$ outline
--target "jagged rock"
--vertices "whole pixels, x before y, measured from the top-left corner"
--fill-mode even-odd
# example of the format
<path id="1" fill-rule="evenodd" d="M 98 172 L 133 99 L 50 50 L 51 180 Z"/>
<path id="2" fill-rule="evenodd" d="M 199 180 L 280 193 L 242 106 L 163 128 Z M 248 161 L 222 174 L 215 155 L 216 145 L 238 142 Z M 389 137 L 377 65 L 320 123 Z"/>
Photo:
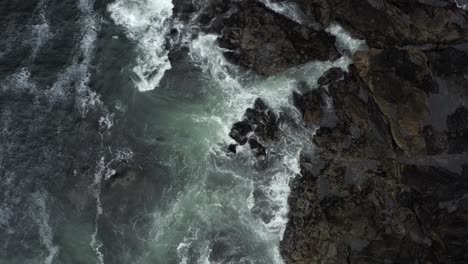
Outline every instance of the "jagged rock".
<path id="1" fill-rule="evenodd" d="M 321 86 L 326 86 L 330 84 L 334 83 L 340 80 L 344 77 L 344 73 L 342 69 L 334 67 L 334 68 L 329 69 L 325 74 L 318 79 L 318 84 Z"/>
<path id="2" fill-rule="evenodd" d="M 235 154 L 236 152 L 237 154 L 237 144 L 230 144 L 227 149 L 228 149 L 228 151 Z"/>
<path id="3" fill-rule="evenodd" d="M 330 116 L 334 118 L 333 122 L 329 122 L 323 117 L 320 121 L 320 127 L 317 132 L 314 141 L 321 149 L 322 154 L 330 157 L 337 154 L 349 157 L 364 157 L 373 152 L 376 157 L 386 156 L 389 152 L 382 152 L 378 150 L 381 147 L 392 145 L 392 138 L 387 128 L 386 120 L 380 115 L 378 106 L 371 97 L 371 92 L 365 83 L 359 76 L 355 67 L 351 67 L 348 73 L 336 74 L 336 69 L 332 69 L 328 72 L 324 74 L 324 78 L 331 75 L 338 77 L 335 81 L 327 81 L 328 91 L 333 107 L 326 110 L 334 113 Z M 338 146 L 339 142 L 346 142 L 345 146 Z M 331 140 L 334 138 L 338 140 Z"/>
<path id="4" fill-rule="evenodd" d="M 213 23 L 211 30 L 222 34 L 219 39 L 220 46 L 229 50 L 224 55 L 230 60 L 261 75 L 271 75 L 285 70 L 294 66 L 315 60 L 333 60 L 340 56 L 334 46 L 335 38 L 324 31 L 317 31 L 312 27 L 299 24 L 285 17 L 270 10 L 257 1 L 242 1 L 233 3 L 231 8 L 219 8 L 219 10 L 230 10 L 225 14 L 218 14 L 220 21 Z"/>
<path id="5" fill-rule="evenodd" d="M 445 49 L 439 50 L 433 50 L 425 52 L 428 58 L 429 64 L 432 70 L 433 74 L 443 77 L 453 77 L 458 78 L 462 77 L 467 72 L 468 68 L 468 55 L 465 51 L 457 49 L 453 47 L 450 47 Z"/>
<path id="6" fill-rule="evenodd" d="M 440 154 L 446 151 L 447 149 L 448 140 L 446 134 L 442 132 L 437 131 L 431 126 L 425 126 L 423 132 L 423 136 L 424 136 L 427 153 L 427 154 L 432 155 Z"/>
<path id="7" fill-rule="evenodd" d="M 463 132 L 466 127 L 466 122 L 462 121 L 466 115 L 466 103 L 468 100 L 468 80 L 465 76 L 468 71 L 468 54 L 466 50 L 450 47 L 444 49 L 430 50 L 425 52 L 428 59 L 428 65 L 431 70 L 433 78 L 437 83 L 437 91 L 429 95 L 429 114 L 424 129 L 424 137 L 426 144 L 428 154 L 433 155 L 446 153 L 453 154 L 458 154 L 466 152 L 466 132 Z"/>
<path id="8" fill-rule="evenodd" d="M 332 22 L 336 21 L 352 34 L 356 39 L 365 39 L 368 45 L 372 47 L 381 47 L 387 45 L 402 45 L 447 44 L 464 43 L 468 35 L 468 16 L 465 11 L 457 8 L 453 2 L 447 2 L 440 4 L 429 3 L 425 1 L 372 0 L 357 1 L 345 0 L 296 0 L 296 2 L 312 20 L 320 22 L 323 27 L 328 27 Z"/>
<path id="9" fill-rule="evenodd" d="M 463 47 L 447 47 L 451 45 L 466 42 L 468 38 L 466 11 L 456 8 L 452 1 L 440 0 L 401 1 L 387 0 L 340 1 L 336 0 L 294 0 L 310 19 L 308 25 L 300 25 L 268 9 L 262 4 L 255 1 L 227 1 L 215 0 L 200 17 L 205 31 L 219 33 L 219 45 L 228 50 L 225 54 L 230 61 L 262 75 L 271 75 L 312 60 L 334 60 L 338 55 L 334 47 L 334 38 L 321 31 L 336 22 L 350 32 L 353 37 L 365 40 L 371 50 L 355 53 L 353 66 L 346 72 L 336 68 L 330 70 L 319 80 L 317 89 L 293 94 L 294 103 L 303 116 L 305 123 L 317 129 L 313 141 L 318 148 L 313 155 L 302 153 L 300 162 L 301 174 L 291 184 L 289 222 L 281 244 L 281 253 L 287 263 L 468 263 L 467 247 L 468 201 L 466 194 L 468 187 L 467 126 L 468 56 Z M 259 98 L 245 114 L 245 119 L 233 125 L 230 136 L 241 145 L 248 144 L 257 156 L 266 156 L 268 143 L 278 140 L 278 118 Z M 260 209 L 256 208 L 254 213 L 264 217 Z M 232 144 L 229 148 L 234 153 L 237 146 Z M 311 27 L 318 23 L 321 27 Z"/>
<path id="10" fill-rule="evenodd" d="M 325 89 L 321 88 L 319 89 L 315 89 L 306 93 L 303 95 L 297 94 L 299 93 L 294 92 L 293 96 L 294 102 L 296 107 L 300 110 L 304 117 L 304 121 L 311 124 L 318 125 L 322 116 L 325 103 L 323 96 L 324 93 L 326 93 Z"/>
<path id="11" fill-rule="evenodd" d="M 266 105 L 264 101 L 259 98 L 255 102 L 253 108 L 246 109 L 245 116 L 249 123 L 253 125 L 255 134 L 264 142 L 268 143 L 277 140 L 279 135 L 279 130 L 277 122 L 277 117 L 275 113 Z"/>
<path id="12" fill-rule="evenodd" d="M 241 145 L 243 145 L 248 142 L 247 141 L 247 135 L 251 132 L 253 131 L 252 127 L 247 120 L 243 120 L 234 124 L 229 135 L 232 138 Z"/>
<path id="13" fill-rule="evenodd" d="M 361 77 L 365 80 L 371 91 L 372 95 L 380 110 L 385 116 L 389 122 L 393 137 L 397 145 L 408 154 L 419 153 L 425 149 L 425 143 L 422 136 L 422 123 L 426 118 L 428 114 L 428 92 L 434 91 L 435 84 L 432 80 L 430 70 L 427 65 L 427 59 L 424 53 L 416 50 L 412 50 L 406 51 L 393 48 L 382 50 L 372 49 L 367 52 L 358 52 L 354 58 L 356 67 L 357 67 Z"/>
<path id="14" fill-rule="evenodd" d="M 248 141 L 249 144 L 251 149 L 255 151 L 255 155 L 258 157 L 259 156 L 266 156 L 266 151 L 265 147 L 256 140 L 257 139 L 250 138 Z"/>
<path id="15" fill-rule="evenodd" d="M 278 119 L 275 113 L 266 105 L 264 101 L 259 98 L 255 100 L 253 108 L 248 108 L 245 113 L 245 119 L 234 124 L 229 135 L 232 138 L 241 145 L 249 144 L 252 150 L 255 150 L 257 156 L 266 156 L 266 150 L 263 144 L 268 144 L 279 139 L 279 129 L 277 123 Z"/>
<path id="16" fill-rule="evenodd" d="M 464 107 L 460 107 L 452 114 L 447 118 L 447 125 L 448 133 L 447 131 L 448 143 L 448 154 L 468 152 L 468 109 Z"/>
<path id="17" fill-rule="evenodd" d="M 432 164 L 423 158 L 414 159 L 423 165 L 412 164 L 408 157 L 420 157 L 401 153 L 395 145 L 391 121 L 380 108 L 378 100 L 389 100 L 385 93 L 376 95 L 376 88 L 371 89 L 368 84 L 379 85 L 379 80 L 372 82 L 365 81 L 357 67 L 351 66 L 348 73 L 337 74 L 325 73 L 328 95 L 332 98 L 336 120 L 332 126 L 321 124 L 313 140 L 318 147 L 318 157 L 301 159 L 301 177 L 294 180 L 291 186 L 289 222 L 281 246 L 281 252 L 287 263 L 465 263 L 468 259 L 462 248 L 468 246 L 467 231 L 459 228 L 468 223 L 466 215 L 468 170 L 468 165 L 459 165 L 463 168 L 456 170 L 452 156 L 438 158 L 452 167 L 450 171 Z M 420 89 L 427 96 L 428 92 L 416 87 L 427 82 L 427 69 L 416 64 L 408 66 L 413 68 L 407 77 L 381 65 L 372 65 L 377 69 L 388 69 L 388 74 L 413 85 L 401 89 Z M 447 127 L 456 134 L 465 135 L 466 109 L 460 108 L 447 118 Z M 399 56 L 393 55 L 390 64 L 399 63 Z M 431 134 L 427 126 L 423 134 Z M 437 147 L 446 144 L 443 140 Z M 420 124 L 424 120 L 414 119 Z"/>
<path id="18" fill-rule="evenodd" d="M 327 105 L 327 99 L 329 99 L 329 95 L 327 90 L 328 86 L 332 85 L 338 80 L 344 77 L 344 72 L 339 68 L 333 68 L 329 70 L 318 80 L 319 88 L 307 91 L 302 95 L 296 92 L 293 92 L 293 98 L 295 106 L 299 109 L 303 116 L 304 120 L 307 124 L 320 125 L 320 124 L 325 125 L 322 121 L 325 117 L 323 108 L 332 107 Z"/>

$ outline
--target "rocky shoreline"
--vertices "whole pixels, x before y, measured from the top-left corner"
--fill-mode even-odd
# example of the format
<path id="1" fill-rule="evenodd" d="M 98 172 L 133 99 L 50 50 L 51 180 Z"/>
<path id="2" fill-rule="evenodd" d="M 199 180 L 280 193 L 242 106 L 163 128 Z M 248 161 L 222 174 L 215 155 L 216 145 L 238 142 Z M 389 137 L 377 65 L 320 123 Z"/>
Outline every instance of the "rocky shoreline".
<path id="1" fill-rule="evenodd" d="M 311 141 L 318 147 L 316 153 L 302 153 L 300 174 L 291 185 L 289 222 L 281 244 L 281 251 L 286 263 L 468 263 L 468 229 L 468 105 L 468 21 L 468 14 L 450 1 L 401 1 L 387 0 L 375 1 L 293 0 L 310 20 L 301 25 L 270 10 L 258 2 L 217 1 L 206 15 L 207 31 L 220 33 L 220 46 L 227 49 L 226 56 L 229 60 L 258 74 L 268 76 L 297 65 L 316 60 L 334 60 L 339 57 L 333 37 L 324 30 L 336 22 L 350 33 L 353 38 L 365 40 L 369 50 L 356 52 L 352 57 L 354 62 L 346 72 L 336 68 L 329 70 L 318 82 L 317 88 L 293 95 L 296 106 L 303 115 L 305 126 L 319 127 Z M 265 147 L 259 142 L 275 140 L 278 119 L 259 98 L 253 108 L 246 111 L 246 119 L 234 125 L 230 135 L 241 145 L 249 143 L 257 156 L 265 155 Z M 229 146 L 230 151 L 235 152 L 235 146 Z"/>
<path id="2" fill-rule="evenodd" d="M 373 1 L 343 4 L 344 8 L 334 3 L 335 20 L 352 33 L 353 37 L 365 39 L 371 49 L 355 54 L 349 72 L 338 75 L 332 71 L 324 76 L 330 82 L 311 92 L 318 98 L 325 87 L 333 101 L 336 122 L 333 127 L 323 123 L 321 109 L 313 106 L 318 103 L 306 95 L 304 117 L 316 116 L 311 121 L 321 126 L 313 140 L 318 147 L 318 158 L 304 157 L 302 161 L 302 177 L 297 178 L 292 187 L 290 221 L 282 243 L 282 251 L 287 263 L 466 263 L 468 259 L 465 249 L 468 245 L 466 226 L 468 222 L 467 191 L 468 163 L 467 82 L 466 77 L 468 63 L 466 46 L 456 44 L 466 42 L 467 13 L 446 2 L 446 6 L 438 7 L 416 2 L 403 4 L 392 1 Z M 405 28 L 411 29 L 411 33 L 404 33 Z M 434 31 L 434 23 L 441 27 Z M 381 12 L 385 12 L 386 16 L 377 16 Z"/>
<path id="3" fill-rule="evenodd" d="M 308 132 L 313 151 L 303 151 L 300 158 L 300 173 L 290 184 L 288 223 L 279 248 L 285 263 L 468 263 L 468 68 L 468 13 L 453 0 L 221 0 L 199 1 L 173 0 L 173 15 L 167 22 L 165 50 L 174 68 L 166 71 L 162 83 L 188 79 L 167 87 L 181 86 L 180 95 L 193 86 L 185 84 L 198 79 L 186 73 L 197 75 L 201 70 L 189 61 L 190 42 L 202 34 L 216 34 L 226 60 L 261 79 L 313 62 L 331 62 L 344 57 L 354 61 L 347 69 L 331 68 L 314 84 L 298 81 L 293 93 L 283 95 L 291 100 L 297 109 L 297 120 L 270 106 L 265 98 L 258 98 L 232 126 L 229 135 L 236 143 L 226 147 L 228 160 L 247 145 L 259 162 L 255 169 L 269 167 L 269 150 L 281 139 L 283 125 L 291 123 Z M 83 1 L 63 1 L 59 4 L 34 1 L 6 1 L 0 9 L 0 19 L 6 26 L 0 46 L 0 114 L 2 118 L 0 156 L 4 206 L 0 210 L 0 224 L 4 247 L 1 259 L 35 262 L 36 257 L 67 263 L 91 263 L 102 257 L 102 263 L 131 263 L 138 256 L 159 259 L 159 252 L 147 251 L 154 243 L 143 238 L 154 233 L 154 210 L 165 194 L 164 188 L 172 183 L 170 167 L 157 158 L 166 155 L 163 132 L 169 128 L 155 125 L 156 116 L 147 108 L 156 105 L 156 96 L 133 89 L 134 77 L 128 64 L 139 56 L 134 43 L 112 20 L 107 7 L 111 1 L 99 1 L 86 7 Z M 225 261 L 223 252 L 230 244 L 217 243 L 224 234 L 208 235 L 199 240 L 212 239 L 213 254 L 205 258 L 211 261 Z M 331 29 L 338 24 L 354 39 L 366 41 L 366 49 L 345 48 L 335 43 L 354 40 L 340 37 Z M 262 204 L 245 211 L 266 223 L 272 216 L 263 211 Z M 195 253 L 187 263 L 200 261 L 200 256 Z M 266 194 L 255 190 L 253 200 Z M 271 10 L 277 3 L 284 8 Z M 302 12 L 291 17 L 290 11 Z"/>

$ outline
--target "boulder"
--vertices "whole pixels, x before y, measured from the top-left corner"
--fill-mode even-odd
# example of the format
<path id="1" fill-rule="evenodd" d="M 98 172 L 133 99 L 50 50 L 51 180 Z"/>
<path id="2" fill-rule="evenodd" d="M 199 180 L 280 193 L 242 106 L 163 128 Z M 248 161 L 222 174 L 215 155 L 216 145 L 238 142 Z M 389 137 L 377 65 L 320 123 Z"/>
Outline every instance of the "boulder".
<path id="1" fill-rule="evenodd" d="M 312 61 L 317 60 L 325 61 L 330 60 L 334 60 L 340 56 L 334 46 L 335 38 L 324 31 L 316 31 L 313 27 L 299 24 L 285 17 L 270 10 L 262 4 L 255 1 L 243 1 L 235 4 L 229 11 L 229 15 L 225 15 L 221 23 L 222 27 L 213 29 L 216 33 L 220 33 L 219 42 L 220 46 L 229 50 L 224 54 L 229 60 L 261 75 L 272 75 L 283 71 L 289 68 Z"/>
<path id="2" fill-rule="evenodd" d="M 245 113 L 243 120 L 236 123 L 232 126 L 229 136 L 241 145 L 249 144 L 251 149 L 255 151 L 256 156 L 266 156 L 266 150 L 264 145 L 269 144 L 279 139 L 278 117 L 265 103 L 264 101 L 259 98 L 254 101 L 253 108 L 248 108 Z M 231 152 L 235 152 L 235 147 L 230 147 Z"/>

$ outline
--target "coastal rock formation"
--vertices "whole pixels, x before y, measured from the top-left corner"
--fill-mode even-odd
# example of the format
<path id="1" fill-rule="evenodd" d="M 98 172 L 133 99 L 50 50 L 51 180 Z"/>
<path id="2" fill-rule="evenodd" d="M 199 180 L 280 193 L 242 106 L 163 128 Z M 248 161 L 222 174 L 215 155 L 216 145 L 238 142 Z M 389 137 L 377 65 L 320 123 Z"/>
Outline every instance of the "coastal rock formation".
<path id="1" fill-rule="evenodd" d="M 229 50 L 226 55 L 231 61 L 262 75 L 270 75 L 311 60 L 331 60 L 336 58 L 333 42 L 322 30 L 337 22 L 355 38 L 364 39 L 370 48 L 353 54 L 353 63 L 346 72 L 338 68 L 332 68 L 319 79 L 317 88 L 292 93 L 293 101 L 308 128 L 317 130 L 311 141 L 318 147 L 315 153 L 301 153 L 301 175 L 291 183 L 289 222 L 281 244 L 281 251 L 286 263 L 468 263 L 468 233 L 464 227 L 468 225 L 468 89 L 468 47 L 459 44 L 468 42 L 468 14 L 450 1 L 375 1 L 293 0 L 309 18 L 307 25 L 316 25 L 312 27 L 296 24 L 285 17 L 273 13 L 260 4 L 235 3 L 230 11 L 229 16 L 213 22 L 213 27 L 223 33 L 219 40 L 221 46 Z M 254 130 L 251 121 L 244 120 L 234 125 L 230 135 L 241 144 L 245 144 Z M 268 131 L 277 131 L 271 127 L 263 126 Z M 310 46 L 301 45 L 308 41 Z"/>
<path id="2" fill-rule="evenodd" d="M 386 45 L 423 45 L 427 44 L 436 45 L 463 43 L 468 36 L 468 16 L 464 10 L 458 8 L 453 1 L 415 1 L 379 0 L 367 0 L 358 2 L 350 0 L 296 0 L 296 2 L 312 20 L 318 22 L 325 28 L 335 21 L 351 33 L 353 37 L 366 40 L 367 44 L 372 47 L 380 47 Z"/>
<path id="3" fill-rule="evenodd" d="M 226 49 L 225 56 L 232 62 L 261 75 L 271 75 L 285 70 L 294 66 L 315 60 L 323 61 L 336 59 L 340 56 L 334 46 L 335 38 L 323 30 L 318 31 L 309 25 L 301 25 L 269 9 L 263 4 L 256 1 L 242 1 L 229 3 L 225 1 L 215 1 L 211 10 L 204 18 L 207 22 L 208 31 L 221 35 L 218 40 L 221 47 Z"/>
<path id="4" fill-rule="evenodd" d="M 466 142 L 466 109 L 459 108 L 446 117 L 447 127 L 453 133 L 443 132 L 457 137 L 460 147 L 455 156 L 446 152 L 442 155 L 432 156 L 430 149 L 424 145 L 401 144 L 403 135 L 416 138 L 418 143 L 424 141 L 422 127 L 430 109 L 426 108 L 428 97 L 435 95 L 437 89 L 419 90 L 417 75 L 425 78 L 431 75 L 431 69 L 407 63 L 413 67 L 400 73 L 388 69 L 382 71 L 384 64 L 374 57 L 368 71 L 363 74 L 362 67 L 358 62 L 344 76 L 328 85 L 329 94 L 333 101 L 336 123 L 331 127 L 322 120 L 313 142 L 318 146 L 318 157 L 303 155 L 301 162 L 302 176 L 293 181 L 290 199 L 290 221 L 282 242 L 282 251 L 287 263 L 465 263 L 468 259 L 462 248 L 467 246 L 466 232 L 458 228 L 468 223 L 466 203 L 467 179 L 466 149 L 462 142 Z M 410 56 L 407 51 L 384 50 L 377 54 L 398 52 L 388 64 L 398 65 L 402 56 Z M 393 78 L 392 84 L 401 89 L 387 95 L 382 92 L 386 87 L 387 78 Z M 395 133 L 395 130 L 409 130 L 414 127 L 415 134 Z M 397 118 L 398 109 L 405 107 L 408 113 Z M 411 113 L 423 109 L 424 115 Z M 412 81 L 402 78 L 406 72 Z M 375 51 L 371 50 L 366 56 L 372 57 Z M 393 102 L 390 96 L 394 94 L 398 97 Z M 410 103 L 404 99 L 409 96 L 413 97 Z M 405 117 L 411 126 L 405 127 Z M 328 79 L 333 70 L 322 78 Z M 306 100 L 310 92 L 303 95 Z M 393 103 L 392 107 L 381 107 Z M 318 110 L 317 115 L 324 117 Z"/>
<path id="5" fill-rule="evenodd" d="M 428 114 L 428 92 L 436 89 L 435 84 L 431 77 L 431 73 L 427 65 L 427 59 L 423 52 L 416 50 L 399 50 L 395 48 L 388 48 L 390 49 L 380 50 L 372 49 L 367 52 L 359 52 L 354 58 L 356 66 L 372 93 L 373 98 L 379 107 L 380 111 L 387 117 L 395 143 L 407 153 L 420 153 L 424 148 L 424 141 L 422 135 L 422 123 L 426 118 Z"/>
<path id="6" fill-rule="evenodd" d="M 244 120 L 238 122 L 233 125 L 229 136 L 235 140 L 238 144 L 242 145 L 249 144 L 251 149 L 255 151 L 257 156 L 266 156 L 266 150 L 264 144 L 268 144 L 278 139 L 278 120 L 277 116 L 259 97 L 254 103 L 253 108 L 248 108 L 246 111 Z M 230 146 L 230 151 L 235 152 L 236 146 Z"/>

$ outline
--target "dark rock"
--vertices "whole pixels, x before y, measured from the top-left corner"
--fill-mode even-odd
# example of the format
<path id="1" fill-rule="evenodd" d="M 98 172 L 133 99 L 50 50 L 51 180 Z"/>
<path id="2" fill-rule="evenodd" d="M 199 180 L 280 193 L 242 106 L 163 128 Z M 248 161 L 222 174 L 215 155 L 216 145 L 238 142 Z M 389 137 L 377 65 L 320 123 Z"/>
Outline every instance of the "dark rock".
<path id="1" fill-rule="evenodd" d="M 248 108 L 244 114 L 245 119 L 234 124 L 229 135 L 232 138 L 241 145 L 244 145 L 248 142 L 252 150 L 255 150 L 257 156 L 266 156 L 266 149 L 264 145 L 266 145 L 278 140 L 279 138 L 278 118 L 274 112 L 266 105 L 264 101 L 259 98 L 254 101 L 253 108 Z"/>
<path id="2" fill-rule="evenodd" d="M 228 151 L 235 154 L 236 152 L 237 154 L 237 145 L 235 144 L 230 144 L 228 147 Z"/>
<path id="3" fill-rule="evenodd" d="M 424 140 L 425 138 L 425 143 L 428 155 L 433 155 L 440 154 L 446 151 L 447 150 L 447 146 L 448 140 L 446 134 L 446 133 L 441 132 L 437 131 L 431 126 L 426 126 L 423 130 Z"/>
<path id="4" fill-rule="evenodd" d="M 354 55 L 355 64 L 346 72 L 334 67 L 320 78 L 316 90 L 305 89 L 293 94 L 293 99 L 306 124 L 317 130 L 313 141 L 317 147 L 314 154 L 302 153 L 300 162 L 301 176 L 294 179 L 291 184 L 289 221 L 281 245 L 281 253 L 287 263 L 468 263 L 467 247 L 468 203 L 468 167 L 465 163 L 467 148 L 468 111 L 466 107 L 467 88 L 468 55 L 461 47 L 452 45 L 468 42 L 468 15 L 451 1 L 439 0 L 400 1 L 394 0 L 294 0 L 308 17 L 310 23 L 302 25 L 270 10 L 257 1 L 228 1 L 216 0 L 211 2 L 198 18 L 205 31 L 219 34 L 219 45 L 228 50 L 225 55 L 231 62 L 262 75 L 272 75 L 297 65 L 316 60 L 335 60 L 338 56 L 333 37 L 321 30 L 336 22 L 358 39 L 364 39 L 371 49 Z M 257 157 L 268 155 L 268 146 L 279 139 L 278 124 L 285 115 L 278 117 L 262 100 L 257 99 L 252 108 L 247 109 L 243 120 L 233 125 L 230 136 L 241 145 L 248 144 Z M 194 7 L 182 1 L 175 1 L 176 13 L 185 18 Z M 268 219 L 268 215 L 257 206 L 252 212 L 262 219 Z M 255 191 L 255 199 L 261 200 L 265 194 Z M 235 153 L 236 145 L 232 144 L 227 149 Z"/>
<path id="5" fill-rule="evenodd" d="M 463 75 L 467 72 L 468 68 L 468 54 L 461 50 L 451 47 L 445 49 L 426 52 L 429 62 L 431 68 L 434 74 L 445 77 L 450 76 L 458 76 Z"/>
<path id="6" fill-rule="evenodd" d="M 315 89 L 306 93 L 302 96 L 296 93 L 293 95 L 295 105 L 301 112 L 303 114 L 304 120 L 307 123 L 318 125 L 320 122 L 325 104 L 324 97 L 323 99 L 323 94 L 326 93 L 325 89 L 319 88 L 320 89 Z"/>
<path id="7" fill-rule="evenodd" d="M 251 124 L 246 120 L 243 121 L 241 121 L 234 124 L 229 135 L 232 138 L 241 145 L 243 145 L 248 142 L 247 141 L 247 134 L 253 131 Z"/>
<path id="8" fill-rule="evenodd" d="M 301 177 L 294 180 L 291 185 L 289 222 L 281 246 L 281 253 L 287 263 L 465 263 L 468 259 L 462 248 L 468 246 L 467 233 L 459 228 L 467 223 L 465 202 L 468 185 L 468 166 L 460 171 L 453 167 L 455 157 L 449 156 L 442 158 L 450 170 L 431 164 L 429 160 L 411 153 L 423 154 L 415 145 L 407 146 L 406 153 L 401 153 L 393 130 L 404 124 L 393 120 L 393 110 L 406 105 L 407 112 L 419 111 L 420 100 L 407 101 L 404 96 L 426 97 L 432 92 L 424 89 L 432 70 L 421 66 L 427 63 L 413 63 L 410 51 L 394 50 L 387 53 L 387 59 L 371 59 L 369 70 L 374 77 L 362 74 L 362 65 L 351 66 L 348 73 L 330 75 L 323 77 L 334 106 L 332 110 L 337 119 L 333 126 L 320 126 L 313 140 L 318 147 L 317 158 L 301 158 Z M 456 153 L 466 148 L 464 141 L 467 110 L 460 108 L 447 117 L 447 131 L 440 132 L 428 125 L 421 129 L 425 115 L 416 115 L 407 119 L 418 124 L 418 133 L 413 137 L 427 142 L 426 151 L 433 154 L 448 151 L 452 134 L 456 146 L 460 146 Z M 309 100 L 303 107 L 314 108 L 316 112 L 324 112 L 323 106 Z M 306 95 L 295 94 L 295 101 L 301 101 Z M 411 157 L 422 165 L 416 165 L 407 157 Z M 396 88 L 384 84 L 385 80 L 392 83 Z M 400 119 L 408 118 L 403 110 Z M 376 56 L 370 51 L 369 57 Z M 402 66 L 399 71 L 397 65 Z"/>
<path id="9" fill-rule="evenodd" d="M 423 194 L 437 197 L 441 201 L 450 200 L 458 196 L 463 196 L 468 189 L 468 178 L 461 174 L 455 173 L 439 167 L 418 165 L 402 165 L 401 172 L 402 182 L 416 191 Z"/>
<path id="10" fill-rule="evenodd" d="M 332 83 L 336 82 L 340 80 L 344 77 L 344 73 L 342 69 L 334 67 L 334 68 L 329 69 L 328 71 L 324 73 L 324 75 L 319 78 L 318 83 L 321 86 L 326 86 Z"/>
<path id="11" fill-rule="evenodd" d="M 361 76 L 367 83 L 372 93 L 372 95 L 380 110 L 385 116 L 390 125 L 393 137 L 397 145 L 408 154 L 413 153 L 421 153 L 425 148 L 425 143 L 422 136 L 422 123 L 426 118 L 428 114 L 428 87 L 432 87 L 432 83 L 427 84 L 431 74 L 430 70 L 427 66 L 427 59 L 424 53 L 416 50 L 412 50 L 406 51 L 393 48 L 382 50 L 371 49 L 368 53 L 357 53 L 355 57 L 357 67 Z"/>
<path id="12" fill-rule="evenodd" d="M 250 146 L 251 149 L 255 151 L 255 154 L 257 157 L 262 156 L 266 156 L 266 151 L 265 147 L 256 140 L 257 139 L 250 138 L 248 142 Z"/>
<path id="13" fill-rule="evenodd" d="M 468 109 L 464 107 L 459 107 L 452 115 L 448 116 L 447 121 L 447 126 L 448 130 L 447 134 L 448 140 L 448 153 L 452 154 L 455 153 L 468 153 Z"/>
<path id="14" fill-rule="evenodd" d="M 265 103 L 261 99 L 257 99 L 254 104 L 254 108 L 250 108 L 246 110 L 245 116 L 249 123 L 253 125 L 255 134 L 263 141 L 268 143 L 277 140 L 279 135 L 279 130 L 277 122 L 277 117 L 275 113 L 269 109 Z"/>
<path id="15" fill-rule="evenodd" d="M 324 31 L 317 31 L 311 27 L 299 24 L 287 18 L 268 9 L 262 4 L 255 1 L 243 1 L 241 2 L 236 2 L 234 6 L 229 9 L 229 15 L 220 14 L 219 16 L 223 18 L 221 23 L 222 27 L 212 29 L 218 33 L 222 33 L 219 42 L 220 46 L 231 51 L 225 53 L 226 57 L 235 63 L 262 75 L 271 75 L 285 70 L 291 67 L 311 61 L 316 60 L 333 60 L 340 57 L 334 46 L 335 38 Z"/>
<path id="16" fill-rule="evenodd" d="M 180 19 L 184 21 L 187 21 L 194 13 L 197 9 L 197 8 L 193 2 L 191 1 L 177 0 L 173 0 L 172 2 L 174 6 L 173 10 L 173 14 Z"/>
<path id="17" fill-rule="evenodd" d="M 386 45 L 403 45 L 446 44 L 464 43 L 468 35 L 468 16 L 465 11 L 455 7 L 453 3 L 438 5 L 431 4 L 424 1 L 371 0 L 360 1 L 342 0 L 294 0 L 312 20 L 319 21 L 323 27 L 327 27 L 334 21 L 338 22 L 356 38 L 363 39 L 372 47 L 382 47 Z"/>

